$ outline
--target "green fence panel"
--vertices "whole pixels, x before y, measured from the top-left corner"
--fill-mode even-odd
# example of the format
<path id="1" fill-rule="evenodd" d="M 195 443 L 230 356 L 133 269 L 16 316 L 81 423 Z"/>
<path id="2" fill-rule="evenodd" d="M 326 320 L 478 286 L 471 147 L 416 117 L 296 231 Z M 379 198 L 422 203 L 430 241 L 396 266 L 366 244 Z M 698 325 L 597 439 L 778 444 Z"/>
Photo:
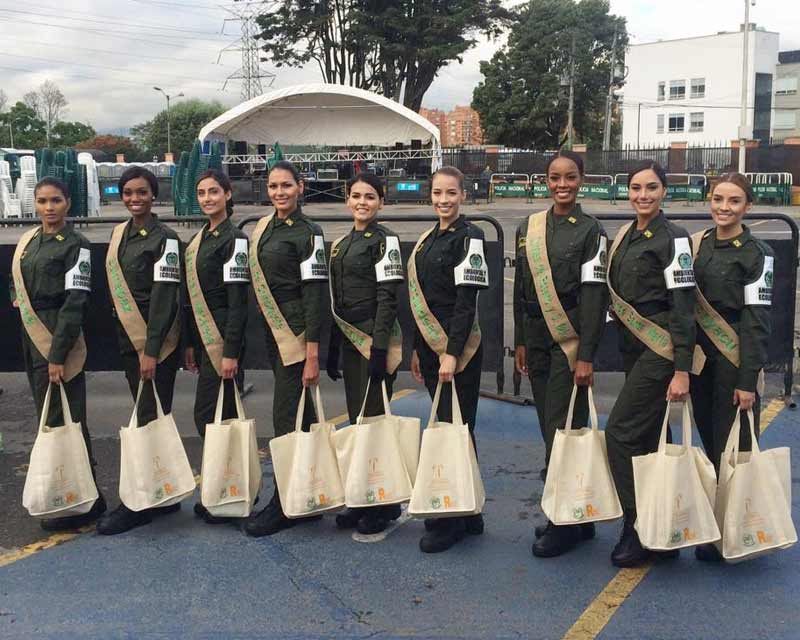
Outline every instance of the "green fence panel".
<path id="1" fill-rule="evenodd" d="M 493 185 L 494 191 L 494 195 L 497 197 L 527 197 L 528 191 L 525 184 L 507 183 L 498 183 Z"/>

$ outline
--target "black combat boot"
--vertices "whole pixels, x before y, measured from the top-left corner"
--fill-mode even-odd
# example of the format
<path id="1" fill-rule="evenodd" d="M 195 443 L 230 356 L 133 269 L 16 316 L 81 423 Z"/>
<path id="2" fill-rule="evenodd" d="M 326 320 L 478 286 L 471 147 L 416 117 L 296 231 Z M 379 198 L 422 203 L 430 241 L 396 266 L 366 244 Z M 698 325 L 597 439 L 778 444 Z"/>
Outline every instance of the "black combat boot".
<path id="1" fill-rule="evenodd" d="M 439 553 L 447 550 L 464 538 L 466 531 L 466 526 L 464 518 L 458 517 L 454 518 L 445 518 L 437 519 L 433 529 L 425 534 L 420 540 L 420 550 L 424 553 Z"/>
<path id="2" fill-rule="evenodd" d="M 593 522 L 588 523 L 582 523 L 578 525 L 580 528 L 583 541 L 584 540 L 589 540 L 594 538 L 596 534 L 595 525 Z M 548 525 L 546 523 L 535 526 L 534 532 L 536 539 L 541 538 L 544 534 Z"/>
<path id="3" fill-rule="evenodd" d="M 583 540 L 580 527 L 579 525 L 565 525 L 561 526 L 555 525 L 549 521 L 542 536 L 535 541 L 532 547 L 532 552 L 534 556 L 543 558 L 559 556 L 573 549 Z"/>
<path id="4" fill-rule="evenodd" d="M 624 568 L 641 566 L 647 562 L 651 557 L 651 552 L 642 546 L 637 532 L 634 527 L 636 516 L 635 510 L 626 510 L 624 516 L 624 521 L 621 536 L 619 541 L 612 551 L 611 558 L 612 563 L 616 566 Z"/>
<path id="5" fill-rule="evenodd" d="M 128 509 L 124 504 L 120 504 L 117 509 L 105 515 L 98 520 L 96 529 L 99 534 L 104 535 L 116 535 L 151 522 L 153 515 L 149 509 L 137 512 Z"/>

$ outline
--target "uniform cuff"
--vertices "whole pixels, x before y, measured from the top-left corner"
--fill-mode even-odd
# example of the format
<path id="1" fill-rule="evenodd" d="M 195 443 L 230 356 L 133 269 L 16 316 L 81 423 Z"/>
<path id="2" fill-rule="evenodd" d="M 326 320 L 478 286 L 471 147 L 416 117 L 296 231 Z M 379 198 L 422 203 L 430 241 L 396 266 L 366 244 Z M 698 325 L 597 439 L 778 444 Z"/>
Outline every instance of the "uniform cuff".
<path id="1" fill-rule="evenodd" d="M 755 392 L 756 390 L 759 372 L 758 370 L 746 369 L 740 367 L 737 384 L 736 388 L 742 391 Z"/>
<path id="2" fill-rule="evenodd" d="M 594 357 L 596 350 L 596 345 L 588 344 L 580 341 L 577 356 L 578 360 L 586 362 L 593 362 Z"/>
<path id="3" fill-rule="evenodd" d="M 225 342 L 223 346 L 223 358 L 232 358 L 239 359 L 241 352 L 241 342 Z"/>
<path id="4" fill-rule="evenodd" d="M 450 339 L 447 345 L 446 353 L 455 357 L 459 357 L 463 352 L 465 346 L 465 342 L 459 341 L 457 342 Z"/>
<path id="5" fill-rule="evenodd" d="M 689 372 L 692 368 L 692 354 L 683 350 L 675 350 L 674 355 L 674 365 L 675 371 Z"/>
<path id="6" fill-rule="evenodd" d="M 147 339 L 144 350 L 144 354 L 149 357 L 157 358 L 160 352 L 161 346 L 156 340 L 152 339 Z"/>

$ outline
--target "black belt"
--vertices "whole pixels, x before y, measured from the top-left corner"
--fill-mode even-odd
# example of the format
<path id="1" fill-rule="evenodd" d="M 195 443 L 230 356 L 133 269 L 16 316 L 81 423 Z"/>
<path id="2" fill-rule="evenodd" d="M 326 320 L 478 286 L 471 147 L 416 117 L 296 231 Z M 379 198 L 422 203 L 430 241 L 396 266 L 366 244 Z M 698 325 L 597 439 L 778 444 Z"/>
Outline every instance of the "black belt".
<path id="1" fill-rule="evenodd" d="M 668 302 L 664 301 L 653 301 L 633 305 L 635 309 L 642 317 L 647 317 L 671 310 Z"/>
<path id="2" fill-rule="evenodd" d="M 569 311 L 577 307 L 579 303 L 579 300 L 577 294 L 569 294 L 562 296 L 558 296 L 560 302 L 565 311 Z M 538 301 L 523 302 L 524 309 L 530 316 L 538 318 L 542 316 L 542 311 Z"/>
<path id="3" fill-rule="evenodd" d="M 359 307 L 347 309 L 336 309 L 336 313 L 340 318 L 349 323 L 361 322 L 370 319 L 374 319 L 377 309 L 378 308 L 369 306 L 371 307 Z"/>
<path id="4" fill-rule="evenodd" d="M 61 297 L 56 299 L 41 301 L 32 301 L 32 307 L 35 312 L 48 310 L 59 309 L 62 307 L 66 297 Z"/>

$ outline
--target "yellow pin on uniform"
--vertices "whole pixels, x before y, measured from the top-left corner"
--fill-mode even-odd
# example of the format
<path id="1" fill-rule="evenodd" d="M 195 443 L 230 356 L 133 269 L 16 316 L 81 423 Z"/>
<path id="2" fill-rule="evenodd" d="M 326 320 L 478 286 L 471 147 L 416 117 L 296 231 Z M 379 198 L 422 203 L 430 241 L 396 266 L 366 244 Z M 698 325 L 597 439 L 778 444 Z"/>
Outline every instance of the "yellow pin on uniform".
<path id="1" fill-rule="evenodd" d="M 291 218 L 286 218 L 285 223 L 289 226 L 293 226 L 294 222 Z"/>
<path id="2" fill-rule="evenodd" d="M 522 248 L 526 246 L 526 237 L 520 237 L 518 241 L 518 248 Z"/>
<path id="3" fill-rule="evenodd" d="M 218 230 L 214 230 L 212 233 L 212 234 L 214 237 L 218 237 L 219 236 L 219 232 Z"/>
<path id="4" fill-rule="evenodd" d="M 737 248 L 742 246 L 742 244 L 740 240 L 739 239 L 735 239 L 732 243 Z"/>
<path id="5" fill-rule="evenodd" d="M 60 234 L 57 234 L 55 237 L 57 241 L 62 242 L 60 241 L 64 241 L 64 236 Z"/>
<path id="6" fill-rule="evenodd" d="M 140 229 L 139 233 L 142 237 L 146 237 L 148 234 L 146 230 L 147 229 L 141 228 L 143 229 Z"/>
<path id="7" fill-rule="evenodd" d="M 366 238 L 370 238 L 372 236 L 372 232 L 371 232 L 368 231 L 364 233 L 364 237 Z"/>
<path id="8" fill-rule="evenodd" d="M 574 216 L 570 216 L 569 218 L 568 216 L 568 221 L 573 224 L 574 224 L 578 221 L 577 220 Z"/>
<path id="9" fill-rule="evenodd" d="M 648 229 L 643 232 L 643 234 L 644 236 L 649 239 L 650 238 L 653 236 L 653 232 Z"/>

